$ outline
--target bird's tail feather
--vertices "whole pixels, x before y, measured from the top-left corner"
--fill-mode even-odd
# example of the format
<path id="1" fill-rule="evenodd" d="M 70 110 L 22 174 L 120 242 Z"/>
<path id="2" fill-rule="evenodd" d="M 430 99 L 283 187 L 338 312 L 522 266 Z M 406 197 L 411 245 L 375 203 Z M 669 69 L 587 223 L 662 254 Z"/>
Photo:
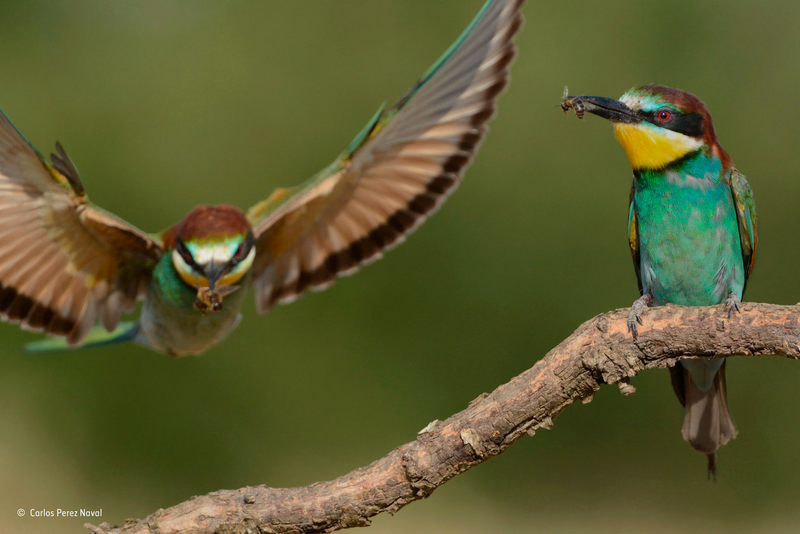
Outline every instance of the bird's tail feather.
<path id="1" fill-rule="evenodd" d="M 685 407 L 685 412 L 682 430 L 683 438 L 695 449 L 707 455 L 709 475 L 716 477 L 716 451 L 739 433 L 727 403 L 725 368 L 724 362 L 714 377 L 710 387 L 705 391 L 701 390 L 692 379 L 689 370 L 678 364 L 671 371 L 675 390 Z"/>
<path id="2" fill-rule="evenodd" d="M 135 339 L 139 331 L 139 322 L 122 322 L 112 332 L 108 332 L 102 325 L 95 325 L 90 331 L 81 344 L 74 346 L 69 346 L 65 338 L 48 338 L 26 344 L 24 347 L 25 352 L 32 353 L 52 352 L 83 348 L 90 348 L 106 346 L 131 341 Z"/>

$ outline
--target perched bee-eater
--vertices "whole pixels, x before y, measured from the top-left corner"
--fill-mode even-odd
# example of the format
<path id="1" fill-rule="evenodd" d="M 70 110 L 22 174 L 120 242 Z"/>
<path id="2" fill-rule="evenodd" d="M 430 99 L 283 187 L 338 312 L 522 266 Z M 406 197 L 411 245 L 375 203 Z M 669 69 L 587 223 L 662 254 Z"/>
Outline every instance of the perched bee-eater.
<path id="1" fill-rule="evenodd" d="M 753 268 L 757 243 L 755 206 L 749 184 L 717 140 L 711 117 L 703 102 L 690 93 L 659 85 L 650 84 L 628 91 L 618 100 L 591 96 L 565 97 L 561 104 L 565 112 L 572 107 L 579 115 L 588 112 L 610 120 L 633 169 L 633 184 L 630 197 L 628 227 L 629 243 L 641 296 L 632 306 L 628 321 L 629 331 L 636 337 L 641 312 L 647 307 L 671 303 L 688 306 L 724 305 L 729 317 L 740 305 L 747 282 Z M 716 474 L 716 451 L 738 433 L 726 401 L 725 358 L 681 360 L 671 371 L 673 387 L 685 409 L 682 432 L 685 440 L 708 457 L 709 476 Z"/>
<path id="2" fill-rule="evenodd" d="M 41 331 L 63 338 L 34 343 L 33 350 L 98 345 L 130 340 L 154 350 L 176 356 L 202 353 L 224 339 L 237 326 L 247 287 L 254 286 L 257 309 L 264 313 L 277 302 L 290 302 L 309 288 L 323 289 L 339 275 L 348 274 L 399 242 L 433 212 L 456 186 L 486 132 L 486 124 L 494 114 L 496 100 L 507 84 L 509 67 L 516 53 L 512 40 L 522 24 L 520 9 L 523 0 L 489 0 L 457 41 L 391 109 L 379 111 L 336 161 L 305 183 L 292 189 L 279 189 L 245 213 L 233 205 L 198 206 L 176 225 L 156 235 L 148 234 L 89 203 L 77 170 L 59 144 L 49 164 L 0 112 L 0 318 L 33 331 Z M 120 323 L 121 313 L 132 310 L 138 299 L 145 301 L 138 322 Z"/>

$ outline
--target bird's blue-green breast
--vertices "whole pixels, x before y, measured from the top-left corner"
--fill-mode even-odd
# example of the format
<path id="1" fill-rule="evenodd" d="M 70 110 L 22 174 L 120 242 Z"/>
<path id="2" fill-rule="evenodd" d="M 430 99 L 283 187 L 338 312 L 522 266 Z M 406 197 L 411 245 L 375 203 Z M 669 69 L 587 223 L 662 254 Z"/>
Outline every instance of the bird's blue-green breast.
<path id="1" fill-rule="evenodd" d="M 637 173 L 634 185 L 634 205 L 637 216 L 641 261 L 640 266 L 643 289 L 651 293 L 656 304 L 712 305 L 724 302 L 730 292 L 742 297 L 745 278 L 737 218 L 729 183 L 729 171 L 724 173 L 719 159 L 700 152 L 696 156 L 663 170 L 644 170 Z"/>
<path id="2" fill-rule="evenodd" d="M 169 254 L 164 254 L 160 261 L 154 270 L 151 285 L 151 293 L 153 293 L 166 304 L 176 308 L 192 309 L 196 295 L 196 290 L 190 287 L 180 279 Z"/>

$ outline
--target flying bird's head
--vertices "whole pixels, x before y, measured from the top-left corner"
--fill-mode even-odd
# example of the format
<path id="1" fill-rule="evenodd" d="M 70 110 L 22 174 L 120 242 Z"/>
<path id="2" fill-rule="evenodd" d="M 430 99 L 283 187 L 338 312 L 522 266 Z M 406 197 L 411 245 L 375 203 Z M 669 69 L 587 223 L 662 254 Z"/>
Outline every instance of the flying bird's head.
<path id="1" fill-rule="evenodd" d="M 235 207 L 227 205 L 200 206 L 192 210 L 176 227 L 171 258 L 174 268 L 185 283 L 198 290 L 198 302 L 203 297 L 208 309 L 204 309 L 196 303 L 204 311 L 217 311 L 222 308 L 221 301 L 223 296 L 237 289 L 236 284 L 249 272 L 255 257 L 255 250 L 253 234 L 250 224 L 243 212 Z"/>
<path id="2" fill-rule="evenodd" d="M 616 137 L 624 149 L 634 170 L 658 170 L 699 151 L 704 151 L 720 159 L 725 168 L 730 164 L 730 159 L 718 143 L 711 118 L 703 102 L 691 93 L 656 84 L 648 84 L 628 91 L 618 100 L 602 97 L 587 96 L 565 97 L 561 107 L 566 111 L 572 107 L 581 114 L 585 111 L 610 120 L 613 124 Z"/>

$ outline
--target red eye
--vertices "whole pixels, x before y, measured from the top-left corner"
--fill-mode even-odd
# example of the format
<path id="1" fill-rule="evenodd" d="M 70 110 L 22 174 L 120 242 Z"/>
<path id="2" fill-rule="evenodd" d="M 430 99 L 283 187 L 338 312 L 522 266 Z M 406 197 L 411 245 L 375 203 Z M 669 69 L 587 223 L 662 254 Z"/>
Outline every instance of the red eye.
<path id="1" fill-rule="evenodd" d="M 657 116 L 659 120 L 664 122 L 668 121 L 671 117 L 671 112 L 667 110 L 662 110 L 657 113 Z"/>
<path id="2" fill-rule="evenodd" d="M 244 250 L 242 245 L 240 244 L 237 248 L 234 257 L 237 259 L 241 259 L 243 255 Z"/>

